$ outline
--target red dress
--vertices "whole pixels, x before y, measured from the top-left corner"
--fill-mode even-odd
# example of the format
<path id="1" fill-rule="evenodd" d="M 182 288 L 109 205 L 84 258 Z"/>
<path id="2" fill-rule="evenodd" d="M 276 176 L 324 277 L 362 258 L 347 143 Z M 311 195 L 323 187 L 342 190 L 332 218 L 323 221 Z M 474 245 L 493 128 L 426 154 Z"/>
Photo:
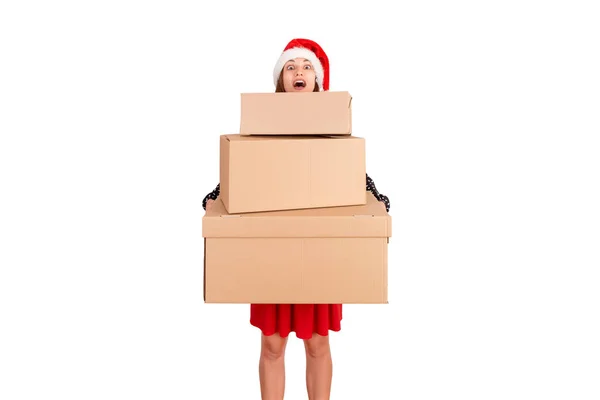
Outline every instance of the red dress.
<path id="1" fill-rule="evenodd" d="M 329 330 L 337 332 L 341 330 L 342 310 L 342 304 L 251 304 L 251 310 L 250 323 L 254 326 L 260 329 L 266 337 L 278 332 L 281 337 L 287 337 L 291 332 L 295 332 L 296 336 L 301 339 L 310 339 L 314 333 L 324 336 L 328 335 Z"/>

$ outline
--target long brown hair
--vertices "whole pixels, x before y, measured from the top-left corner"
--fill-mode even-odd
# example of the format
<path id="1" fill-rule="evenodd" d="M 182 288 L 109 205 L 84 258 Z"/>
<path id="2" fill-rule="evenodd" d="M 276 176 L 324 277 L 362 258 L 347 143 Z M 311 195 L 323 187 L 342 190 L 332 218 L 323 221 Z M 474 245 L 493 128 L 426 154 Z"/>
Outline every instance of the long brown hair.
<path id="1" fill-rule="evenodd" d="M 277 83 L 275 92 L 285 92 L 283 80 L 283 75 L 284 74 L 280 73 Z M 315 86 L 313 92 L 319 92 L 320 90 L 319 86 L 317 82 L 315 82 Z"/>

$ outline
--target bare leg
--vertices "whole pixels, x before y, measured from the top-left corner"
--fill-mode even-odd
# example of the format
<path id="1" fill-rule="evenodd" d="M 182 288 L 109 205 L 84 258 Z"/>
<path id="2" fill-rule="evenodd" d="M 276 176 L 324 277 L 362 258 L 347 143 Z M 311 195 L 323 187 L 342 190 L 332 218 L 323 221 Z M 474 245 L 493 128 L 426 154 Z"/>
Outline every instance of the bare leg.
<path id="1" fill-rule="evenodd" d="M 259 371 L 261 391 L 261 396 L 262 400 L 282 400 L 284 397 L 285 381 L 285 374 L 284 359 L 285 349 L 287 342 L 287 338 L 283 338 L 276 333 L 271 336 L 261 335 L 261 352 L 259 366 Z"/>
<path id="2" fill-rule="evenodd" d="M 332 376 L 332 360 L 329 342 L 329 336 L 321 336 L 314 333 L 312 338 L 304 341 L 306 353 L 306 381 L 309 400 L 329 400 L 330 396 Z"/>

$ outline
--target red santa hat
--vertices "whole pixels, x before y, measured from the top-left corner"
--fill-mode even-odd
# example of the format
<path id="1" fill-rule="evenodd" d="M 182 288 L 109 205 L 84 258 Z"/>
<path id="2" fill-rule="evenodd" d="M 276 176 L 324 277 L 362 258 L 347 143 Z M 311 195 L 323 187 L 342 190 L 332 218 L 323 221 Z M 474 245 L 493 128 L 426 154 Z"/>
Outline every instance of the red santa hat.
<path id="1" fill-rule="evenodd" d="M 311 62 L 315 71 L 317 83 L 321 89 L 325 91 L 329 90 L 329 63 L 327 55 L 317 43 L 308 39 L 297 38 L 290 41 L 284 49 L 275 66 L 273 74 L 275 86 L 286 62 L 292 59 L 299 58 L 305 58 Z"/>

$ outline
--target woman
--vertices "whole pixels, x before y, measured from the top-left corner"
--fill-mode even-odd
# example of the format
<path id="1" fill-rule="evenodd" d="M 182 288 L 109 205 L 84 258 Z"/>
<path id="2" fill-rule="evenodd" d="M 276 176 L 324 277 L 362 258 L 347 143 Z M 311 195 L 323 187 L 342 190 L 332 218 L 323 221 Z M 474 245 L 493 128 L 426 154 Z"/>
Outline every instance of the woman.
<path id="1" fill-rule="evenodd" d="M 332 364 L 328 331 L 341 331 L 342 304 L 251 304 L 250 323 L 261 330 L 261 352 L 259 370 L 262 400 L 283 399 L 285 379 L 284 356 L 289 333 L 294 331 L 297 337 L 304 340 L 306 355 L 306 377 L 309 400 L 329 399 L 332 376 Z M 293 39 L 285 48 L 275 65 L 273 77 L 277 92 L 316 92 L 329 90 L 329 64 L 327 56 L 316 42 L 305 39 Z M 385 206 L 388 212 L 390 206 L 389 199 L 378 192 L 372 179 L 366 174 L 366 190 L 371 191 Z M 203 199 L 203 208 L 207 210 L 220 194 L 220 184 Z"/>

